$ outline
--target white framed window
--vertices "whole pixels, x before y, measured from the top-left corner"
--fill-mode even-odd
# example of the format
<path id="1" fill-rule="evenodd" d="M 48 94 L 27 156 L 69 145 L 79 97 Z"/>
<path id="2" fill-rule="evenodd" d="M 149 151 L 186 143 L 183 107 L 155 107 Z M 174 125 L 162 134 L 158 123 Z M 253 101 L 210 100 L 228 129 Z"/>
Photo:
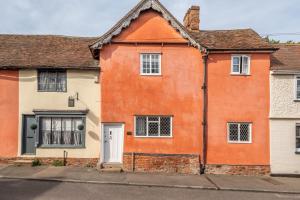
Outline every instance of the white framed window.
<path id="1" fill-rule="evenodd" d="M 228 142 L 231 143 L 251 143 L 252 141 L 252 124 L 250 123 L 246 123 L 242 122 L 240 123 L 228 123 L 227 126 L 227 134 Z"/>
<path id="2" fill-rule="evenodd" d="M 172 117 L 170 116 L 135 116 L 134 122 L 135 126 L 135 137 L 172 137 Z"/>
<path id="3" fill-rule="evenodd" d="M 140 55 L 140 74 L 143 75 L 161 75 L 161 54 L 157 53 L 143 53 L 141 54 Z"/>
<path id="4" fill-rule="evenodd" d="M 296 152 L 299 153 L 300 153 L 300 124 L 296 124 Z"/>
<path id="5" fill-rule="evenodd" d="M 238 75 L 249 75 L 250 73 L 250 56 L 246 55 L 232 55 L 231 66 L 231 74 Z"/>
<path id="6" fill-rule="evenodd" d="M 295 76 L 295 98 L 296 100 L 300 100 L 300 76 Z"/>

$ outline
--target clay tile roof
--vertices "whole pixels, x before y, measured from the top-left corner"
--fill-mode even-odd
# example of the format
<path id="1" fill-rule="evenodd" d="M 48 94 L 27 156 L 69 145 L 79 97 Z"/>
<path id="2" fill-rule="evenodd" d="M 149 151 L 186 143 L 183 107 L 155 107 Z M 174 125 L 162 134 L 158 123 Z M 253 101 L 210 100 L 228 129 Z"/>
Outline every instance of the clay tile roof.
<path id="1" fill-rule="evenodd" d="M 273 46 L 280 48 L 277 52 L 273 53 L 271 57 L 271 69 L 274 70 L 300 70 L 300 44 L 278 44 Z"/>
<path id="2" fill-rule="evenodd" d="M 88 45 L 96 39 L 94 38 L 74 37 L 46 35 L 0 35 L 0 68 L 70 68 L 81 68 L 86 69 L 99 68 L 97 60 L 94 60 L 89 49 Z"/>
<path id="3" fill-rule="evenodd" d="M 257 34 L 254 30 L 250 29 L 237 29 L 235 30 L 214 30 L 208 31 L 202 30 L 198 32 L 194 32 L 192 33 L 199 43 L 211 50 L 274 50 L 274 47 L 272 46 Z"/>

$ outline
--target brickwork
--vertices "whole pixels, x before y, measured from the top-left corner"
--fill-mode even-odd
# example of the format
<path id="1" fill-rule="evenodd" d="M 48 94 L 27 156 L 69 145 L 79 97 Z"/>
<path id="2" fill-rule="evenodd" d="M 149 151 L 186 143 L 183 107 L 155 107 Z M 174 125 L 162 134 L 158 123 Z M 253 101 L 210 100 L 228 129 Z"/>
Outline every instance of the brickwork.
<path id="1" fill-rule="evenodd" d="M 66 161 L 66 166 L 87 167 L 96 167 L 99 160 L 98 158 L 67 158 Z M 19 157 L 20 158 L 15 157 L 13 158 L 0 158 L 0 164 L 13 164 L 14 161 L 19 160 L 27 160 L 38 159 L 41 161 L 42 165 L 52 165 L 53 161 L 56 160 L 63 161 L 63 158 L 41 158 Z"/>
<path id="2" fill-rule="evenodd" d="M 132 171 L 133 167 L 135 172 L 158 172 L 171 173 L 192 174 L 199 174 L 200 170 L 200 164 L 199 155 L 184 154 L 149 154 L 139 153 L 132 155 L 132 153 L 124 153 L 123 158 L 123 171 Z"/>
<path id="3" fill-rule="evenodd" d="M 208 174 L 220 174 L 239 175 L 246 175 L 253 176 L 262 175 L 266 175 L 270 174 L 270 166 L 268 165 L 206 165 L 206 168 L 205 173 Z"/>
<path id="4" fill-rule="evenodd" d="M 184 26 L 190 31 L 199 31 L 200 16 L 200 7 L 198 6 L 192 6 L 187 12 L 185 15 L 184 20 Z"/>

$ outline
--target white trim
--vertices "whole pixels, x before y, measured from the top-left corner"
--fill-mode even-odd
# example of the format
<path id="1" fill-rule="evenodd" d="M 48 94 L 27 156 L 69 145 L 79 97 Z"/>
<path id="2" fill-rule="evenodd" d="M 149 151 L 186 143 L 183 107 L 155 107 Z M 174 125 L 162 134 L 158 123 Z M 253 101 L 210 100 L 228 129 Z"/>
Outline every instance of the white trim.
<path id="1" fill-rule="evenodd" d="M 122 129 L 122 135 L 121 137 L 123 142 L 121 144 L 122 154 L 121 158 L 121 162 L 120 164 L 124 163 L 123 162 L 124 145 L 125 137 L 124 139 L 125 135 L 124 133 L 125 131 L 125 124 L 123 123 L 101 123 L 101 140 L 100 145 L 101 145 L 100 149 L 101 149 L 99 162 L 100 165 L 104 163 L 104 148 L 105 150 L 104 141 L 104 129 L 105 125 L 120 125 Z"/>
<path id="2" fill-rule="evenodd" d="M 134 137 L 139 138 L 173 138 L 173 117 L 171 116 L 155 115 L 138 115 L 134 116 Z M 148 117 L 159 117 L 158 123 L 159 125 L 158 132 L 159 130 L 158 136 L 148 136 L 148 122 L 149 124 L 148 120 Z M 136 133 L 136 117 L 138 116 L 142 116 L 146 117 L 146 133 L 147 135 L 145 136 L 137 136 Z M 160 118 L 162 117 L 169 117 L 170 119 L 170 136 L 160 136 Z"/>
<path id="3" fill-rule="evenodd" d="M 249 76 L 251 73 L 251 55 L 241 54 L 232 54 L 231 57 L 231 69 L 230 74 L 233 75 L 245 76 Z M 248 73 L 234 72 L 233 71 L 233 59 L 234 57 L 238 57 L 243 59 L 243 57 L 248 57 Z M 239 64 L 240 65 L 240 62 L 239 60 Z M 239 66 L 239 68 L 241 67 Z M 242 67 L 243 69 L 243 66 Z"/>
<path id="4" fill-rule="evenodd" d="M 147 52 L 143 53 L 140 53 L 140 75 L 145 76 L 161 76 L 162 74 L 162 63 L 161 61 L 162 53 L 156 53 Z M 150 73 L 143 73 L 143 55 L 151 55 L 149 56 L 150 58 Z M 153 73 L 151 72 L 152 66 L 152 61 L 151 63 L 152 57 L 152 55 L 159 55 L 158 58 L 159 69 L 159 73 Z"/>
<path id="5" fill-rule="evenodd" d="M 230 144 L 251 144 L 252 142 L 252 123 L 248 122 L 228 122 L 227 125 L 227 142 Z M 240 125 L 243 124 L 249 124 L 249 141 L 240 141 Z M 229 125 L 231 124 L 238 124 L 238 141 L 231 141 L 229 137 Z"/>

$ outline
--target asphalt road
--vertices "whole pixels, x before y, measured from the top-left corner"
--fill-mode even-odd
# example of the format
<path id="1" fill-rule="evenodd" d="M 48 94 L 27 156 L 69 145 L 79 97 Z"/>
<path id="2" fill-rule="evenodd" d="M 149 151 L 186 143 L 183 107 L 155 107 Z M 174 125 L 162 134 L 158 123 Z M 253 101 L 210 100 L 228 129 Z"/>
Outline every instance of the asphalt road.
<path id="1" fill-rule="evenodd" d="M 93 184 L 76 183 L 41 181 L 35 181 L 8 179 L 0 179 L 0 200 L 13 200 L 17 199 L 24 200 L 31 199 L 40 200 L 38 199 L 48 200 L 53 199 L 58 200 L 62 199 L 79 200 L 89 199 L 106 200 L 130 200 L 137 199 L 148 200 L 152 199 L 157 200 L 163 200 L 167 199 L 178 200 L 192 200 L 190 199 L 205 200 L 232 200 L 237 199 L 237 200 L 260 199 L 269 200 L 286 199 L 300 200 L 300 195 L 293 195 L 270 193 L 237 192 L 193 189 L 164 188 L 154 187 L 131 186 L 115 185 Z"/>

